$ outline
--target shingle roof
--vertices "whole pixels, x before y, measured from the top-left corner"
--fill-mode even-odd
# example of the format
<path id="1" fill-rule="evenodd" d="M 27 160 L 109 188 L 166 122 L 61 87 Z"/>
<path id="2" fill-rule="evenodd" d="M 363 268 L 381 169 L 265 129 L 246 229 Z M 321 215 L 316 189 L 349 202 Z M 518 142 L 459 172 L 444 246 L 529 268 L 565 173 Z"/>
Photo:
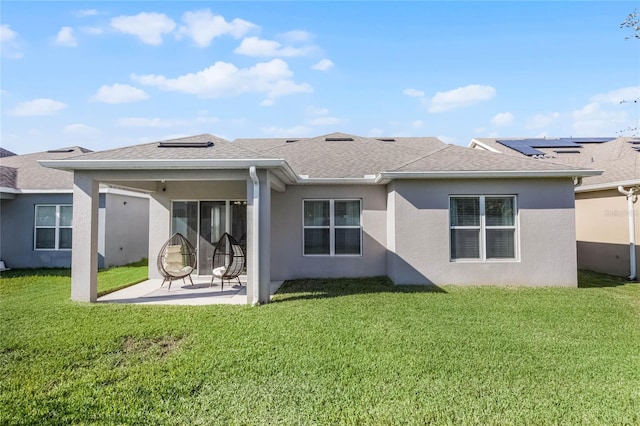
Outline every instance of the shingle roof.
<path id="1" fill-rule="evenodd" d="M 15 156 L 16 154 L 10 151 L 0 147 L 0 158 L 11 156 Z"/>
<path id="2" fill-rule="evenodd" d="M 285 159 L 296 173 L 300 175 L 307 175 L 312 178 L 361 178 L 366 175 L 373 175 L 382 171 L 393 170 L 408 162 L 418 159 L 429 153 L 447 146 L 436 138 L 427 137 L 419 138 L 368 138 L 341 133 L 332 134 L 309 138 L 255 139 L 238 139 L 232 143 L 239 145 L 272 157 Z M 384 141 L 380 139 L 393 139 L 393 141 Z"/>
<path id="3" fill-rule="evenodd" d="M 474 171 L 555 171 L 578 170 L 578 168 L 525 158 L 485 152 L 447 144 L 433 137 L 411 137 L 375 138 L 339 133 L 309 138 L 238 139 L 232 142 L 207 134 L 161 142 L 172 147 L 161 147 L 158 142 L 86 154 L 73 159 L 82 160 L 117 161 L 122 160 L 176 160 L 263 160 L 268 159 L 285 161 L 297 175 L 312 178 L 362 178 L 384 172 Z M 204 147 L 173 147 L 181 144 L 201 145 Z"/>
<path id="4" fill-rule="evenodd" d="M 602 175 L 583 178 L 583 185 L 613 184 L 620 182 L 640 179 L 640 153 L 633 147 L 640 147 L 640 145 L 635 145 L 631 142 L 640 142 L 637 138 L 620 137 L 622 138 L 611 138 L 609 142 L 595 143 L 585 143 L 579 148 L 566 149 L 548 148 L 535 148 L 545 153 L 544 157 L 537 157 L 533 160 L 542 164 L 552 162 L 558 164 L 564 164 L 576 167 L 604 170 Z M 495 138 L 475 138 L 475 140 L 495 150 L 508 155 L 522 158 L 526 156 L 501 144 Z M 579 151 L 575 152 L 559 153 L 555 151 Z"/>
<path id="5" fill-rule="evenodd" d="M 39 164 L 37 160 L 48 160 L 70 158 L 90 152 L 89 150 L 76 146 L 56 150 L 4 157 L 0 159 L 2 182 L 0 186 L 17 189 L 26 190 L 64 190 L 73 188 L 73 174 L 69 172 L 43 167 Z"/>
<path id="6" fill-rule="evenodd" d="M 259 153 L 252 151 L 213 135 L 207 134 L 203 134 L 194 136 L 138 145 L 127 147 L 95 152 L 82 156 L 82 160 L 145 160 L 162 159 L 166 160 L 195 159 L 248 159 L 267 158 Z M 175 145 L 194 143 L 205 143 L 212 142 L 211 146 L 201 147 L 173 147 Z M 171 147 L 159 147 L 160 142 L 164 143 L 169 142 L 173 143 Z"/>
<path id="7" fill-rule="evenodd" d="M 415 161 L 402 166 L 394 171 L 410 172 L 429 171 L 531 171 L 546 170 L 550 171 L 561 170 L 580 170 L 582 168 L 549 162 L 537 162 L 536 160 L 514 156 L 508 156 L 479 150 L 475 150 L 455 145 L 448 145 Z"/>

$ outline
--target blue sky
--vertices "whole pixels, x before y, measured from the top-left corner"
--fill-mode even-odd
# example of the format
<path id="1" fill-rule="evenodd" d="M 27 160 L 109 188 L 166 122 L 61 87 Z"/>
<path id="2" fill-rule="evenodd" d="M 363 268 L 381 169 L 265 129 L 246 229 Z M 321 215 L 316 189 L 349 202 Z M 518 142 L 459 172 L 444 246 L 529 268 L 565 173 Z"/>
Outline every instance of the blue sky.
<path id="1" fill-rule="evenodd" d="M 366 136 L 436 136 L 449 143 L 467 145 L 472 137 L 605 136 L 629 135 L 628 127 L 637 127 L 640 109 L 632 100 L 640 98 L 640 40 L 624 40 L 632 33 L 618 26 L 639 3 L 633 2 L 139 2 L 2 2 L 1 146 L 19 154 L 74 145 L 98 150 L 208 132 L 232 140 L 239 137 L 306 137 L 339 131 Z"/>

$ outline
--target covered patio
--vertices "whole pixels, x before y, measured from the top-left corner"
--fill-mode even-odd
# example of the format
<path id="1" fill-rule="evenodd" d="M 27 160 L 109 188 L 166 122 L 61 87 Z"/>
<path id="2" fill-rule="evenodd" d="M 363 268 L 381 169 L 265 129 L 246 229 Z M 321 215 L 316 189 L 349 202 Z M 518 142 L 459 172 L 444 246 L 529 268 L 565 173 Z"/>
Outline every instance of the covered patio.
<path id="1" fill-rule="evenodd" d="M 97 303 L 114 303 L 156 305 L 204 305 L 219 304 L 248 305 L 246 280 L 246 276 L 240 276 L 242 285 L 232 282 L 221 288 L 219 280 L 215 280 L 214 285 L 211 285 L 211 276 L 194 276 L 192 285 L 188 280 L 185 284 L 180 280 L 173 283 L 170 290 L 167 283 L 161 287 L 162 279 L 150 279 L 123 289 L 102 296 L 97 299 Z M 283 283 L 283 281 L 270 282 L 269 300 Z"/>
<path id="2" fill-rule="evenodd" d="M 41 165 L 70 171 L 74 173 L 71 299 L 77 301 L 98 302 L 97 290 L 98 186 L 102 184 L 149 193 L 149 281 L 119 294 L 115 293 L 99 300 L 138 300 L 130 303 L 157 303 L 162 300 L 185 304 L 190 300 L 195 304 L 216 303 L 223 300 L 227 303 L 262 304 L 270 302 L 271 290 L 270 256 L 271 242 L 271 191 L 285 191 L 287 184 L 295 180 L 295 174 L 284 160 L 271 158 L 243 149 L 212 135 L 202 135 L 195 137 L 86 154 L 72 159 L 43 161 Z M 246 278 L 238 294 L 220 293 L 219 287 L 208 288 L 211 270 L 211 245 L 220 237 L 213 234 L 219 232 L 230 232 L 230 228 L 238 228 L 238 233 L 246 232 Z M 165 294 L 158 292 L 162 280 L 155 261 L 164 243 L 174 232 L 184 232 L 194 247 L 199 248 L 199 258 L 192 288 L 176 288 Z M 238 221 L 227 214 L 226 222 L 220 212 L 231 210 L 237 205 L 242 212 Z M 120 226 L 127 229 L 127 217 L 123 215 Z M 196 213 L 183 215 L 177 211 L 188 211 L 193 207 Z"/>

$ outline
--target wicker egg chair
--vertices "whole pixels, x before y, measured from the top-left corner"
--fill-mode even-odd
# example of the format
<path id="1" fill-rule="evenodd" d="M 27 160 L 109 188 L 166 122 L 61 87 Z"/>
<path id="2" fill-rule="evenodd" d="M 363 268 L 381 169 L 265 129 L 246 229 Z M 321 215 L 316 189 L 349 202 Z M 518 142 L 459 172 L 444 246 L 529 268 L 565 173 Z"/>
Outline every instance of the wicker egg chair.
<path id="1" fill-rule="evenodd" d="M 186 284 L 185 278 L 188 276 L 193 286 L 193 282 L 190 275 L 196 268 L 197 262 L 196 251 L 192 244 L 180 233 L 176 233 L 169 238 L 162 247 L 157 258 L 157 264 L 158 270 L 163 277 L 161 288 L 168 279 L 169 283 L 169 290 L 174 279 L 182 278 Z"/>
<path id="2" fill-rule="evenodd" d="M 224 233 L 216 245 L 212 261 L 212 276 L 211 285 L 213 285 L 215 278 L 221 278 L 221 290 L 223 290 L 225 281 L 229 282 L 233 279 L 237 279 L 239 284 L 242 285 L 239 277 L 244 268 L 245 262 L 245 254 L 240 244 L 234 237 L 227 233 Z"/>

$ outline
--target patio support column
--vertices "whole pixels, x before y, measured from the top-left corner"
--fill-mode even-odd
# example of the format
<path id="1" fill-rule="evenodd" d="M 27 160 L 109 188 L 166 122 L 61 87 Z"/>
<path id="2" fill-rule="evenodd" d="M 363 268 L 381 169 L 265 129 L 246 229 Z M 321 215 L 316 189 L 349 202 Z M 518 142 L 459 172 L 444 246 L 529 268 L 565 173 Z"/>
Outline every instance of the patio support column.
<path id="1" fill-rule="evenodd" d="M 248 282 L 247 295 L 247 303 L 252 304 L 268 303 L 270 298 L 270 250 L 271 246 L 270 239 L 270 213 L 271 209 L 270 178 L 266 170 L 258 170 L 247 182 L 247 245 L 248 265 L 247 278 Z"/>
<path id="2" fill-rule="evenodd" d="M 73 201 L 72 265 L 71 280 L 71 297 L 73 301 L 93 302 L 97 300 L 98 239 L 99 183 L 86 173 L 74 171 Z"/>

